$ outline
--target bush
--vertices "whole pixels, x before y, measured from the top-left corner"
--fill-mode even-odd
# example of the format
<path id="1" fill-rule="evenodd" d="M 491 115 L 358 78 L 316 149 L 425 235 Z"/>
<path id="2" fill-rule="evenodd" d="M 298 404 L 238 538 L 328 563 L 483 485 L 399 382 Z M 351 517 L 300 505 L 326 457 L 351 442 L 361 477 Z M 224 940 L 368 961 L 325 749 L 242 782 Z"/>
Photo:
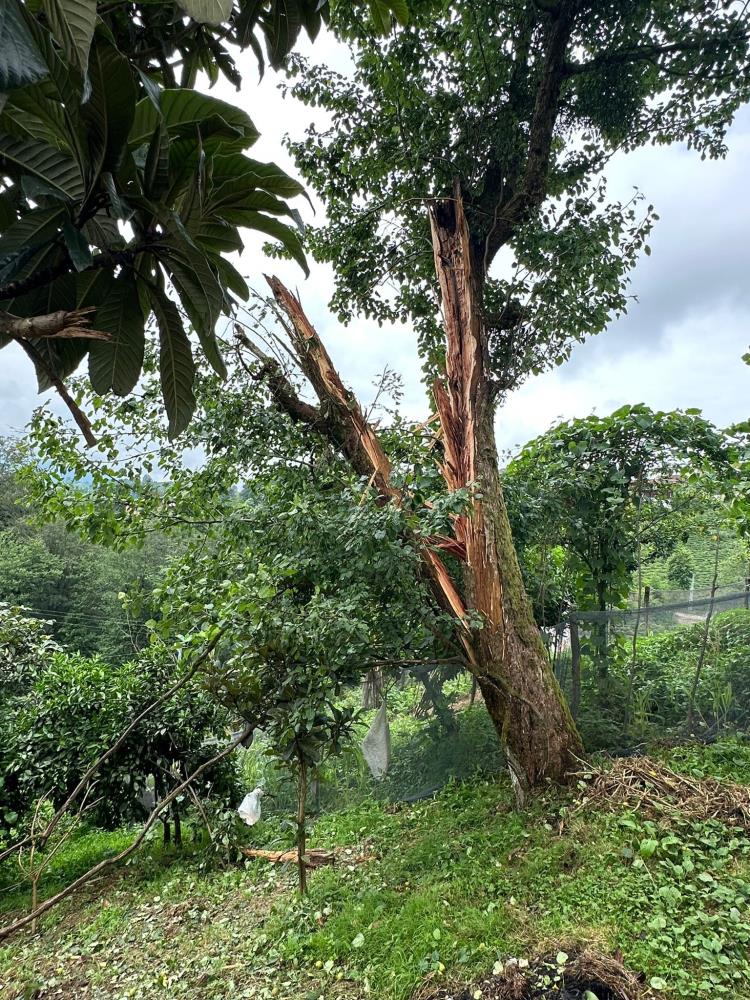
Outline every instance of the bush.
<path id="1" fill-rule="evenodd" d="M 58 806 L 77 783 L 84 771 L 114 742 L 131 720 L 160 693 L 176 680 L 175 666 L 157 653 L 148 653 L 137 660 L 114 668 L 98 658 L 55 652 L 27 695 L 19 700 L 4 736 L 5 774 L 19 801 L 26 804 L 47 793 Z M 112 826 L 124 820 L 141 819 L 146 814 L 140 800 L 150 774 L 155 776 L 156 792 L 163 792 L 216 753 L 215 745 L 204 745 L 207 738 L 225 732 L 225 714 L 194 681 L 154 712 L 150 713 L 99 771 L 91 798 L 99 800 L 92 818 L 101 825 Z M 213 785 L 230 783 L 231 765 L 226 765 L 221 775 L 209 775 Z"/>
<path id="2" fill-rule="evenodd" d="M 631 661 L 628 649 L 609 664 L 605 693 L 589 675 L 584 682 L 580 726 L 587 749 L 620 750 L 646 739 L 684 732 L 690 693 L 703 640 L 704 623 L 698 623 L 646 636 L 638 640 L 629 727 L 627 697 Z M 695 715 L 709 735 L 726 728 L 746 730 L 750 721 L 750 612 L 742 608 L 716 614 L 710 623 L 704 663 L 695 697 Z"/>

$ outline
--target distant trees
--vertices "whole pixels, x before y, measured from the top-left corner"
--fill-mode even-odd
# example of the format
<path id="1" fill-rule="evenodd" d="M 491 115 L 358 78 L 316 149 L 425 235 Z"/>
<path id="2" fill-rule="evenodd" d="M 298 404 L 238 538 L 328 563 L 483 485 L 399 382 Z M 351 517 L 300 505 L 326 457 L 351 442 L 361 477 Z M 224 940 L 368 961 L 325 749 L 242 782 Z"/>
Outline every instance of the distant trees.
<path id="1" fill-rule="evenodd" d="M 139 606 L 150 594 L 177 548 L 177 542 L 151 532 L 141 547 L 119 552 L 87 542 L 59 522 L 44 523 L 45 516 L 19 475 L 25 462 L 11 441 L 0 442 L 0 512 L 4 512 L 0 526 L 0 602 L 27 607 L 49 623 L 47 627 L 59 642 L 84 654 L 100 654 L 112 664 L 130 658 L 145 641 L 145 609 Z M 126 612 L 120 595 L 127 592 L 134 613 Z"/>
<path id="2" fill-rule="evenodd" d="M 516 543 L 522 548 L 548 551 L 558 544 L 566 554 L 570 596 L 579 609 L 601 612 L 624 604 L 637 566 L 655 558 L 668 556 L 703 512 L 705 501 L 699 487 L 705 478 L 731 478 L 733 450 L 729 439 L 695 412 L 655 412 L 642 404 L 622 407 L 607 417 L 592 416 L 559 424 L 525 446 L 504 472 L 503 481 Z M 606 667 L 605 629 L 592 631 L 593 653 L 603 671 Z M 684 556 L 681 564 L 673 563 L 675 571 L 688 572 Z M 712 500 L 717 507 L 722 501 L 718 492 Z"/>

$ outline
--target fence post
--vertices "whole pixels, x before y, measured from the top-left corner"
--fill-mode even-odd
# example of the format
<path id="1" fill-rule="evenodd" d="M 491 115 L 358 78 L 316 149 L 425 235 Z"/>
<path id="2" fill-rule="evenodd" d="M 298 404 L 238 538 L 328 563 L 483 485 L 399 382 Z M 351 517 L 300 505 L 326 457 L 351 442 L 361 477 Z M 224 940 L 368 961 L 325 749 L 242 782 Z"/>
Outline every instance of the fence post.
<path id="1" fill-rule="evenodd" d="M 745 588 L 744 605 L 746 610 L 750 610 L 750 576 L 745 577 Z"/>
<path id="2" fill-rule="evenodd" d="M 646 585 L 644 588 L 644 597 L 645 619 L 645 634 L 649 635 L 649 616 L 650 594 L 650 585 Z"/>
<path id="3" fill-rule="evenodd" d="M 576 618 L 572 617 L 570 623 L 571 659 L 571 714 L 574 720 L 576 720 L 580 709 L 581 691 L 581 675 L 580 644 L 578 622 Z"/>

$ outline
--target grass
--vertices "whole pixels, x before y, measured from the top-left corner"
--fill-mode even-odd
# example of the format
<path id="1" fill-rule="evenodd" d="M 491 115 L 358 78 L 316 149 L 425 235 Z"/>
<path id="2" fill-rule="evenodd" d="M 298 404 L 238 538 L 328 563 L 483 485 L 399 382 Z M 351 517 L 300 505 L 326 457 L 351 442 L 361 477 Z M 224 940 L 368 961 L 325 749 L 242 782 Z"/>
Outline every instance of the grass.
<path id="1" fill-rule="evenodd" d="M 505 778 L 478 777 L 449 784 L 432 799 L 403 805 L 365 799 L 318 817 L 311 830 L 311 847 L 349 846 L 353 854 L 312 874 L 309 894 L 303 901 L 296 895 L 294 873 L 257 861 L 224 871 L 201 871 L 198 857 L 165 854 L 154 847 L 129 868 L 98 884 L 47 919 L 41 936 L 20 935 L 0 950 L 0 994 L 5 998 L 149 998 L 310 1000 L 317 998 L 404 1000 L 426 983 L 469 982 L 489 973 L 497 961 L 590 944 L 605 951 L 622 950 L 625 962 L 653 983 L 653 995 L 683 1000 L 728 996 L 750 1000 L 750 840 L 717 821 L 696 823 L 668 817 L 651 823 L 629 812 L 607 814 L 574 808 L 585 789 L 545 794 L 524 813 L 515 812 Z M 750 752 L 733 742 L 670 753 L 676 767 L 747 781 Z M 90 832 L 69 845 L 50 876 L 62 882 L 122 843 L 127 834 Z M 6 910 L 24 903 L 19 893 L 6 893 Z M 359 853 L 373 858 L 356 864 Z"/>

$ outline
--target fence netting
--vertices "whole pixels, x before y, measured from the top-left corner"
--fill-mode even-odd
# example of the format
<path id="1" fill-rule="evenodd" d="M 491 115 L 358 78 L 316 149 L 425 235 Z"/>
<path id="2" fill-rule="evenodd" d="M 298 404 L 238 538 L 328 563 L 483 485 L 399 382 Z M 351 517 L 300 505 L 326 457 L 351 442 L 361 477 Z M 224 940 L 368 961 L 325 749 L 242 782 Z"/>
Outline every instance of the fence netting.
<path id="1" fill-rule="evenodd" d="M 588 750 L 631 751 L 648 739 L 682 731 L 698 656 L 704 644 L 704 661 L 695 699 L 696 730 L 709 739 L 723 726 L 750 730 L 750 595 L 744 580 L 712 589 L 656 590 L 630 596 L 630 607 L 597 611 L 570 607 L 552 628 L 543 628 L 551 665 L 570 703 L 577 699 L 575 710 Z M 358 728 L 349 750 L 318 768 L 311 784 L 309 807 L 314 811 L 340 807 L 365 796 L 405 804 L 433 795 L 449 781 L 498 776 L 506 769 L 497 734 L 476 687 L 467 673 L 437 665 L 367 675 L 362 685 L 348 693 L 362 711 Z M 264 760 L 262 735 L 244 755 L 243 769 L 248 790 L 260 783 L 274 790 L 274 808 L 292 808 L 296 789 Z M 571 640 L 576 632 L 578 648 L 577 669 Z M 580 691 L 574 691 L 576 668 L 579 675 Z"/>

